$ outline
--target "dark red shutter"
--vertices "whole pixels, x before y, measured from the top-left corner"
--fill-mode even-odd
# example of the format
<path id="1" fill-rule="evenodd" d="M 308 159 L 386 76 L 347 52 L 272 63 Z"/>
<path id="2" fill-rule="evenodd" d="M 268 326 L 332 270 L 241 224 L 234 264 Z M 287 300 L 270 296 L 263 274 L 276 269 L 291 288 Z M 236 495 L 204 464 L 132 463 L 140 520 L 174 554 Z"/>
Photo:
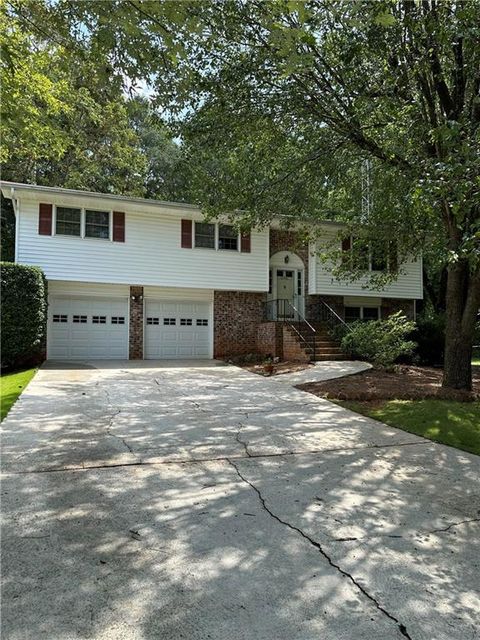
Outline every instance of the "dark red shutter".
<path id="1" fill-rule="evenodd" d="M 241 252 L 246 252 L 250 253 L 251 251 L 251 235 L 250 233 L 246 233 L 241 235 Z"/>
<path id="2" fill-rule="evenodd" d="M 181 219 L 181 248 L 192 248 L 192 220 Z"/>
<path id="3" fill-rule="evenodd" d="M 52 235 L 52 204 L 40 203 L 39 206 L 39 216 L 38 233 L 41 235 Z"/>
<path id="4" fill-rule="evenodd" d="M 114 242 L 125 242 L 125 212 L 113 211 L 113 233 L 112 237 Z"/>

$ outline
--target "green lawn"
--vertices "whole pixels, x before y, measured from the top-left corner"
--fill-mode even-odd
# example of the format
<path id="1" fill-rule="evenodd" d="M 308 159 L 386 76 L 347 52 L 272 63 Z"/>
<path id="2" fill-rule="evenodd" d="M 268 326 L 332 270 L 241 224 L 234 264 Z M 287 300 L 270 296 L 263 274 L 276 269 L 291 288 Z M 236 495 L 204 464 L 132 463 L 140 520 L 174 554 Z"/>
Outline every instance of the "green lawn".
<path id="1" fill-rule="evenodd" d="M 462 402 L 443 400 L 428 399 L 414 401 L 392 400 L 374 408 L 370 407 L 368 402 L 349 402 L 343 401 L 338 403 L 358 413 L 371 417 L 387 424 L 441 443 L 480 455 L 480 402 Z"/>
<path id="2" fill-rule="evenodd" d="M 18 397 L 28 384 L 33 377 L 37 370 L 36 367 L 23 371 L 2 375 L 0 382 L 0 420 L 3 420 Z"/>

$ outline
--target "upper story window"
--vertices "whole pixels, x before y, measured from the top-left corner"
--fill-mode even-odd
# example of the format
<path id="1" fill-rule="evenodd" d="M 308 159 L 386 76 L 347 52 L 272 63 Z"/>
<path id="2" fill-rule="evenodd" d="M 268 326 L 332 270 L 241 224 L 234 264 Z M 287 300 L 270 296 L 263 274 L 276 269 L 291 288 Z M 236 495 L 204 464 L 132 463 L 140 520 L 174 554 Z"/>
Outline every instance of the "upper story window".
<path id="1" fill-rule="evenodd" d="M 195 222 L 195 247 L 208 248 L 215 249 L 215 224 L 209 223 L 199 222 Z"/>
<path id="2" fill-rule="evenodd" d="M 55 233 L 58 235 L 64 235 L 85 238 L 95 238 L 109 240 L 111 236 L 110 230 L 111 224 L 111 216 L 109 211 L 92 210 L 60 206 L 57 206 L 55 210 Z"/>
<path id="3" fill-rule="evenodd" d="M 343 263 L 361 271 L 382 272 L 388 271 L 395 272 L 398 268 L 398 263 L 397 256 L 398 252 L 397 243 L 393 240 L 389 242 L 376 241 L 368 242 L 360 238 L 351 237 L 345 239 L 342 243 L 342 249 L 343 253 L 342 260 Z"/>
<path id="4" fill-rule="evenodd" d="M 110 235 L 110 213 L 105 211 L 91 210 L 85 210 L 85 237 L 99 238 L 104 239 L 109 239 Z"/>
<path id="5" fill-rule="evenodd" d="M 238 251 L 238 233 L 236 229 L 231 225 L 220 224 L 219 227 L 218 245 L 218 249 L 223 250 L 229 250 Z"/>
<path id="6" fill-rule="evenodd" d="M 76 236 L 80 237 L 82 234 L 82 213 L 81 209 L 56 206 L 56 225 L 55 230 L 56 234 L 65 235 Z"/>

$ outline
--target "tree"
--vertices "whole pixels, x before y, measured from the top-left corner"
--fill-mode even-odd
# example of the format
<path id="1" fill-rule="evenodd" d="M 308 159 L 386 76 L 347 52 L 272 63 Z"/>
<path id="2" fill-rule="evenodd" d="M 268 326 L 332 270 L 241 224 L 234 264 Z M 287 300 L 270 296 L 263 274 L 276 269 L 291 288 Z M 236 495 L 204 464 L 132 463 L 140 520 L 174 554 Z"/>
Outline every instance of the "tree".
<path id="1" fill-rule="evenodd" d="M 90 46 L 106 55 L 130 77 L 144 77 L 156 90 L 159 103 L 177 117 L 185 134 L 196 132 L 211 151 L 206 160 L 207 174 L 224 176 L 218 207 L 247 209 L 249 220 L 264 221 L 282 209 L 296 217 L 308 215 L 315 202 L 324 202 L 349 223 L 365 222 L 354 202 L 359 179 L 350 182 L 338 174 L 343 168 L 349 177 L 364 159 L 371 159 L 376 180 L 374 204 L 363 232 L 385 242 L 394 235 L 402 252 L 418 250 L 430 235 L 442 239 L 442 261 L 448 265 L 446 300 L 447 323 L 444 386 L 471 389 L 471 355 L 475 319 L 480 303 L 480 159 L 479 155 L 480 95 L 480 22 L 477 2 L 452 3 L 446 0 L 383 0 L 373 3 L 349 3 L 332 0 L 226 0 L 220 9 L 214 0 L 198 2 L 59 2 L 47 5 L 24 4 L 34 22 L 46 10 L 60 33 L 76 41 L 78 47 Z M 253 175 L 252 164 L 261 168 L 259 176 Z M 235 127 L 236 121 L 246 125 L 241 131 Z M 320 177 L 313 186 L 309 177 Z M 209 200 L 210 211 L 218 205 Z M 251 180 L 250 192 L 244 187 Z"/>
<path id="2" fill-rule="evenodd" d="M 146 164 L 135 132 L 130 125 L 127 104 L 121 85 L 114 79 L 106 80 L 89 60 L 78 61 L 76 65 L 64 66 L 65 52 L 61 45 L 44 43 L 23 32 L 15 21 L 10 21 L 3 32 L 4 48 L 9 53 L 2 68 L 2 146 L 1 150 L 2 174 L 4 179 L 136 195 L 143 195 Z"/>
<path id="3" fill-rule="evenodd" d="M 146 166 L 143 178 L 144 197 L 176 201 L 187 201 L 191 195 L 188 178 L 188 168 L 181 145 L 174 141 L 171 133 L 157 111 L 145 97 L 137 96 L 128 103 L 129 122 L 138 139 L 138 147 L 145 159 Z"/>

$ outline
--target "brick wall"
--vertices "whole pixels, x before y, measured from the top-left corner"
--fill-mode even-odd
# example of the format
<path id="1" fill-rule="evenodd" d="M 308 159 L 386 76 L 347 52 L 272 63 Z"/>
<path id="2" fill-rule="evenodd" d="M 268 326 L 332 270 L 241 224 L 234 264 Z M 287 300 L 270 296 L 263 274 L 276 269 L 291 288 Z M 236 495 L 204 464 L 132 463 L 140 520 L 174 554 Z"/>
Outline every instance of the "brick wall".
<path id="1" fill-rule="evenodd" d="M 267 295 L 263 293 L 233 291 L 214 291 L 214 357 L 221 358 L 238 355 L 243 355 L 257 352 L 257 327 L 263 321 L 264 303 Z"/>
<path id="2" fill-rule="evenodd" d="M 408 299 L 382 298 L 381 311 L 382 318 L 385 318 L 394 313 L 400 310 L 404 312 L 406 316 L 410 319 L 414 319 L 414 300 Z"/>
<path id="3" fill-rule="evenodd" d="M 343 296 L 329 295 L 308 295 L 306 301 L 306 309 L 307 319 L 314 320 L 319 320 L 319 311 L 321 307 L 320 299 L 324 301 L 342 318 L 344 318 L 345 309 Z"/>
<path id="4" fill-rule="evenodd" d="M 301 348 L 299 343 L 293 332 L 289 330 L 288 326 L 282 325 L 283 333 L 283 358 L 287 361 L 293 361 L 310 362 L 310 356 Z"/>
<path id="5" fill-rule="evenodd" d="M 129 320 L 130 324 L 129 331 L 129 359 L 143 359 L 143 287 L 139 286 L 130 286 L 130 316 Z"/>
<path id="6" fill-rule="evenodd" d="M 305 290 L 308 291 L 308 270 L 309 258 L 308 243 L 302 242 L 301 236 L 295 231 L 280 229 L 270 229 L 270 257 L 276 253 L 282 251 L 289 251 L 298 255 L 303 261 L 305 270 L 304 274 Z"/>
<path id="7" fill-rule="evenodd" d="M 281 359 L 283 358 L 283 345 L 282 324 L 275 322 L 264 322 L 259 325 L 257 329 L 257 339 L 256 343 L 257 347 L 256 351 L 260 354 L 274 358 L 277 357 Z"/>

